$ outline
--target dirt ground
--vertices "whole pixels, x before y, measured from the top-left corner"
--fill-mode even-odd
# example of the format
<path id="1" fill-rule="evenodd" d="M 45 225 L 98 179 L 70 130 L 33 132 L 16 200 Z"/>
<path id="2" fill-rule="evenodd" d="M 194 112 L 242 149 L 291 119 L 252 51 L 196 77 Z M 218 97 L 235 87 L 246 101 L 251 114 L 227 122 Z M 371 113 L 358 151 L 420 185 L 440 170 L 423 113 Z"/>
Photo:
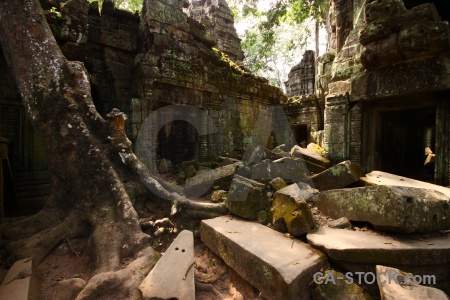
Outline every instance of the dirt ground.
<path id="1" fill-rule="evenodd" d="M 226 299 L 228 300 L 265 299 L 259 296 L 259 292 L 232 270 L 217 256 L 213 253 L 198 239 L 196 239 L 194 253 L 195 264 L 196 296 L 196 300 L 209 300 Z M 70 240 L 71 246 L 68 245 L 67 241 L 63 243 L 58 247 L 36 268 L 36 272 L 40 288 L 40 300 L 52 300 L 59 299 L 58 296 L 56 286 L 58 282 L 64 279 L 75 278 L 81 278 L 87 281 L 92 275 L 94 264 L 87 254 L 82 254 L 77 256 L 71 247 L 76 251 L 81 251 L 86 243 L 86 239 Z M 0 282 L 2 281 L 8 269 L 3 263 L 0 267 Z"/>

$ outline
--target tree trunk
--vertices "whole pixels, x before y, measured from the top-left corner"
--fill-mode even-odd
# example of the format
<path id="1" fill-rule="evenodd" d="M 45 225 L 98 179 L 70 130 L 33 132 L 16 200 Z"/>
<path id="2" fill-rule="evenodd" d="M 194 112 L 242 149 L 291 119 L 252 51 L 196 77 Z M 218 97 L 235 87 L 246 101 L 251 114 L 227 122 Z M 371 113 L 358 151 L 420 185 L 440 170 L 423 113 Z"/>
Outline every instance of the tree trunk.
<path id="1" fill-rule="evenodd" d="M 49 157 L 52 174 L 52 194 L 44 209 L 35 216 L 7 226 L 2 234 L 5 238 L 14 240 L 7 248 L 14 259 L 32 257 L 38 265 L 54 247 L 66 239 L 87 234 L 94 254 L 96 270 L 92 278 L 77 299 L 98 299 L 99 295 L 106 298 L 111 294 L 111 299 L 135 298 L 138 292 L 137 287 L 156 262 L 156 254 L 150 245 L 150 237 L 141 230 L 138 214 L 132 205 L 137 197 L 154 197 L 144 185 L 150 186 L 168 199 L 174 200 L 177 207 L 181 205 L 196 212 L 204 212 L 203 216 L 216 209 L 223 215 L 223 206 L 193 204 L 183 197 L 165 190 L 133 153 L 131 144 L 124 132 L 124 115 L 117 111 L 110 112 L 106 121 L 99 115 L 93 103 L 87 71 L 82 63 L 67 61 L 56 42 L 44 16 L 38 0 L 1 0 L 0 5 L 0 41 L 7 62 L 15 81 L 30 121 L 40 134 Z M 120 263 L 125 258 L 132 258 L 136 261 L 121 269 Z"/>

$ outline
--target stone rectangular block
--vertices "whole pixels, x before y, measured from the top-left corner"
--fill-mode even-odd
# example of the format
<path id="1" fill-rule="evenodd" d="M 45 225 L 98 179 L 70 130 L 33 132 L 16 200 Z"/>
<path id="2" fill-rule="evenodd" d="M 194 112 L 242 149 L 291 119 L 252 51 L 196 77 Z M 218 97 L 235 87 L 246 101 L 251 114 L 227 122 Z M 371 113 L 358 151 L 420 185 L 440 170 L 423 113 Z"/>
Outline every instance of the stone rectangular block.
<path id="1" fill-rule="evenodd" d="M 208 171 L 200 172 L 195 176 L 187 179 L 185 188 L 184 193 L 189 197 L 198 197 L 213 191 L 214 187 L 226 190 L 230 188 L 233 177 L 236 172 L 237 168 L 243 166 L 242 162 L 239 162 L 228 165 L 214 169 Z"/>
<path id="2" fill-rule="evenodd" d="M 314 184 L 314 187 L 321 191 L 343 188 L 352 184 L 358 181 L 363 176 L 363 172 L 359 168 L 358 166 L 347 160 L 332 167 L 318 174 L 312 176 L 311 178 Z"/>
<path id="3" fill-rule="evenodd" d="M 259 290 L 264 298 L 271 300 L 309 299 L 309 285 L 313 278 L 313 274 L 328 267 L 328 263 L 324 255 L 310 246 L 298 240 L 289 239 L 282 234 L 260 224 L 240 220 L 227 216 L 202 221 L 200 232 L 202 241 L 242 277 Z"/>

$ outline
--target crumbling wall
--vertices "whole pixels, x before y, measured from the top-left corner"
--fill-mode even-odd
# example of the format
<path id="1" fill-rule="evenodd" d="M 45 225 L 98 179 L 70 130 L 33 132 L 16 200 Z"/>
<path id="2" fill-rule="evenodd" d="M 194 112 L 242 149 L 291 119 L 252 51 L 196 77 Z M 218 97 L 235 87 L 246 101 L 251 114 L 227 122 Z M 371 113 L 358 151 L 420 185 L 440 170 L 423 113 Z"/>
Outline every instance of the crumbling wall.
<path id="1" fill-rule="evenodd" d="M 316 95 L 315 86 L 315 56 L 314 51 L 306 50 L 301 61 L 291 69 L 288 75 L 288 79 L 285 83 L 286 91 L 286 96 L 289 97 L 288 104 L 284 106 L 285 111 L 289 118 L 289 120 L 292 125 L 292 129 L 297 139 L 297 144 L 320 143 L 318 133 L 322 128 L 322 110 L 319 99 Z M 296 132 L 299 127 L 306 126 L 307 130 L 306 138 Z"/>
<path id="2" fill-rule="evenodd" d="M 119 108 L 127 114 L 131 115 L 131 100 L 133 96 L 132 86 L 134 63 L 134 59 L 137 53 L 138 40 L 139 16 L 130 12 L 115 9 L 112 1 L 103 1 L 100 15 L 98 3 L 79 0 L 67 2 L 59 11 L 47 11 L 46 16 L 54 34 L 65 56 L 70 60 L 75 60 L 83 62 L 90 75 L 92 94 L 97 110 L 104 116 L 114 108 Z M 43 7 L 50 9 L 49 5 Z M 128 123 L 128 132 L 130 127 Z"/>
<path id="3" fill-rule="evenodd" d="M 133 135 L 139 131 L 142 123 L 153 111 L 171 104 L 195 106 L 205 112 L 203 118 L 212 120 L 217 128 L 215 133 L 207 132 L 206 125 L 202 127 L 205 132 L 201 132 L 199 158 L 201 160 L 209 159 L 215 156 L 235 153 L 239 157 L 252 142 L 252 135 L 258 135 L 253 129 L 260 115 L 268 106 L 284 102 L 285 98 L 281 90 L 268 84 L 266 79 L 252 75 L 235 64 L 220 51 L 212 47 L 215 41 L 202 25 L 183 13 L 180 6 L 175 6 L 165 0 L 146 0 L 144 4 L 139 35 L 143 38 L 141 52 L 136 58 L 135 81 L 139 94 L 131 119 L 133 126 Z M 267 131 L 268 127 L 262 129 Z"/>
<path id="4" fill-rule="evenodd" d="M 114 106 L 129 115 L 126 125 L 127 135 L 135 142 L 141 130 L 149 131 L 156 140 L 160 128 L 142 126 L 149 115 L 163 107 L 173 105 L 185 105 L 186 113 L 174 111 L 170 121 L 181 118 L 194 125 L 200 117 L 201 126 L 197 130 L 198 138 L 195 153 L 197 159 L 206 160 L 218 155 L 228 155 L 241 156 L 252 142 L 252 136 L 265 135 L 262 131 L 259 135 L 253 128 L 261 114 L 268 106 L 285 102 L 285 98 L 281 90 L 268 84 L 267 80 L 253 75 L 233 62 L 225 54 L 241 59 L 240 41 L 230 38 L 235 32 L 228 8 L 224 11 L 223 3 L 213 3 L 204 10 L 218 24 L 213 31 L 207 30 L 203 25 L 186 15 L 182 9 L 188 5 L 183 1 L 150 0 L 145 2 L 140 16 L 116 9 L 111 1 L 104 1 L 100 13 L 97 2 L 89 3 L 83 0 L 73 0 L 64 5 L 60 12 L 47 11 L 47 17 L 67 59 L 83 61 L 90 75 L 94 102 L 101 114 L 106 115 Z M 212 35 L 223 31 L 227 33 L 224 43 L 232 43 L 222 49 L 232 52 L 225 53 L 215 48 L 221 43 Z M 192 106 L 200 109 L 201 115 L 191 113 Z M 156 156 L 152 158 L 158 160 L 156 149 L 151 149 Z"/>
<path id="5" fill-rule="evenodd" d="M 437 121 L 447 125 L 446 120 L 438 120 L 448 112 L 438 112 L 443 105 L 438 104 L 447 99 L 450 91 L 449 46 L 449 27 L 447 22 L 441 20 L 433 4 L 423 4 L 408 11 L 401 0 L 364 1 L 358 0 L 333 0 L 332 5 L 331 27 L 332 31 L 328 52 L 319 61 L 318 85 L 322 86 L 327 95 L 324 116 L 325 126 L 324 143 L 329 156 L 334 161 L 349 159 L 359 164 L 367 171 L 378 168 L 379 153 L 376 148 L 379 143 L 380 127 L 383 112 L 390 110 L 399 110 L 411 108 L 433 107 L 437 110 Z M 435 178 L 441 183 L 448 183 L 448 172 L 449 164 L 447 151 L 443 146 L 436 152 L 440 152 L 442 163 L 437 169 Z M 437 140 L 437 145 L 443 144 Z"/>
<path id="6" fill-rule="evenodd" d="M 310 50 L 306 50 L 301 61 L 291 69 L 288 75 L 288 79 L 285 83 L 286 91 L 286 96 L 289 97 L 305 95 L 310 95 L 315 93 L 315 56 L 314 51 Z"/>
<path id="7" fill-rule="evenodd" d="M 236 32 L 234 25 L 234 19 L 226 1 L 224 0 L 191 0 L 187 11 L 188 15 L 196 20 L 204 26 L 208 33 L 216 39 L 217 43 L 216 47 L 227 55 L 234 61 L 243 61 L 244 58 L 244 54 L 241 47 L 241 41 Z"/>

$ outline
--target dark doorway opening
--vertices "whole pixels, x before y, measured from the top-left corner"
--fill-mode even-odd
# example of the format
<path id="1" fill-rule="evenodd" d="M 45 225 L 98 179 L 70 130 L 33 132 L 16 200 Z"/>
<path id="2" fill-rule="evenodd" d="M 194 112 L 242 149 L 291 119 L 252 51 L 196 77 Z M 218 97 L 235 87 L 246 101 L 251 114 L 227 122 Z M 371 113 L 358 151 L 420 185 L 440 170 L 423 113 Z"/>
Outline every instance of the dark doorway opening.
<path id="1" fill-rule="evenodd" d="M 158 157 L 161 159 L 165 159 L 169 160 L 174 164 L 179 164 L 184 161 L 193 160 L 197 158 L 199 139 L 197 131 L 190 123 L 181 120 L 177 120 L 165 124 L 158 134 Z"/>
<path id="2" fill-rule="evenodd" d="M 425 161 L 425 148 L 428 147 L 435 153 L 436 125 L 436 111 L 435 107 L 428 107 L 424 108 L 381 112 L 381 130 L 380 143 L 378 143 L 378 150 L 380 154 L 379 161 L 380 170 L 399 175 L 420 180 L 433 182 L 434 176 L 434 164 L 424 165 Z"/>
<path id="3" fill-rule="evenodd" d="M 308 128 L 307 124 L 296 124 L 291 126 L 296 142 L 296 144 L 302 147 L 306 147 L 306 146 L 308 142 Z"/>

